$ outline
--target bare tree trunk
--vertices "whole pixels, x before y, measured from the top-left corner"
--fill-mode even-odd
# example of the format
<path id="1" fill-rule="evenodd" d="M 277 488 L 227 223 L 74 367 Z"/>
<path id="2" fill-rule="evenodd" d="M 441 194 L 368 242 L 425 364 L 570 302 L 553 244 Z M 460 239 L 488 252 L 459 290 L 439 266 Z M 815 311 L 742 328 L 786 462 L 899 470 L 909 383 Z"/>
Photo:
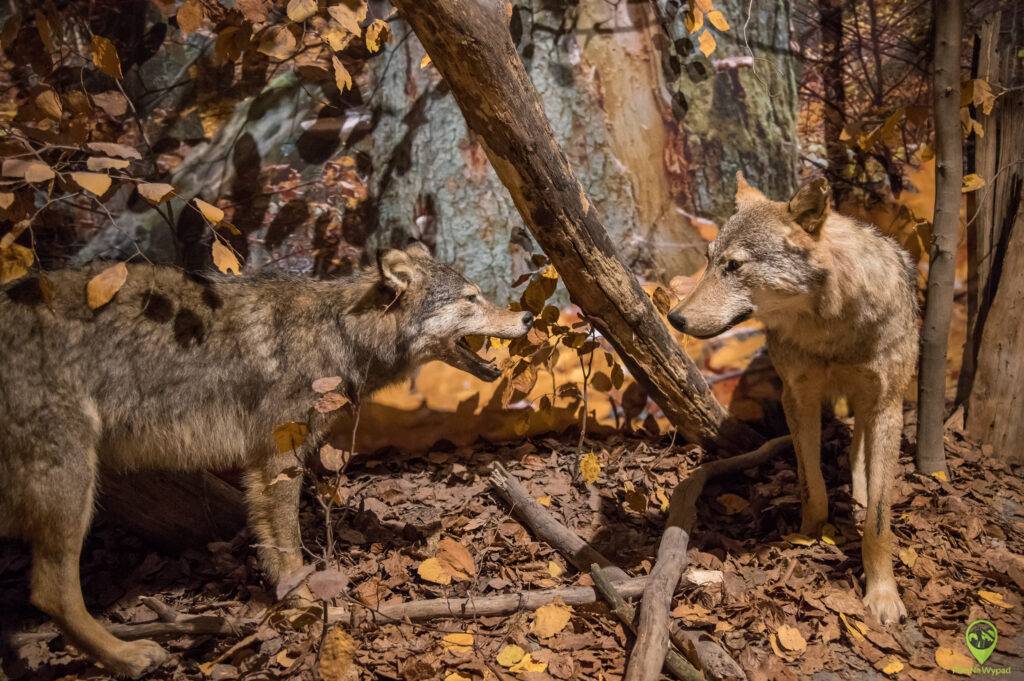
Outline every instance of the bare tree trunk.
<path id="1" fill-rule="evenodd" d="M 818 6 L 821 29 L 822 53 L 825 59 L 822 75 L 825 91 L 823 133 L 828 165 L 829 180 L 833 190 L 833 201 L 835 206 L 840 207 L 849 187 L 846 184 L 848 163 L 846 147 L 840 140 L 845 121 L 845 88 L 843 68 L 843 0 L 819 0 Z"/>
<path id="2" fill-rule="evenodd" d="M 712 395 L 699 371 L 673 340 L 650 301 L 608 237 L 604 225 L 557 144 L 535 88 L 528 77 L 509 33 L 509 5 L 473 0 L 400 0 L 396 3 L 450 87 L 470 129 L 478 135 L 491 162 L 531 232 L 557 268 L 573 300 L 617 350 L 627 367 L 687 439 L 733 451 L 748 450 L 762 439 L 751 430 L 729 416 Z"/>
<path id="3" fill-rule="evenodd" d="M 933 90 L 935 127 L 936 175 L 935 209 L 926 298 L 926 307 L 920 342 L 920 366 L 918 384 L 917 465 L 920 473 L 946 472 L 943 438 L 944 426 L 946 365 L 949 326 L 952 307 L 956 249 L 961 197 L 963 153 L 959 115 L 960 101 L 960 62 L 962 35 L 962 9 L 960 0 L 936 0 L 933 4 L 935 21 Z"/>
<path id="4" fill-rule="evenodd" d="M 970 195 L 968 214 L 969 286 L 968 295 L 968 335 L 964 348 L 963 368 L 958 386 L 958 402 L 965 406 L 965 425 L 970 436 L 993 446 L 993 455 L 1008 461 L 1024 461 L 1019 444 L 1024 440 L 1024 420 L 1014 417 L 1024 410 L 1024 336 L 1020 319 L 1020 301 L 1024 299 L 1024 152 L 1024 69 L 1017 54 L 1024 46 L 1024 14 L 1012 7 L 992 15 L 982 25 L 977 78 L 985 79 L 996 93 L 1006 91 L 997 99 L 989 116 L 978 113 L 986 134 L 976 144 L 976 172 L 985 179 L 986 185 Z"/>

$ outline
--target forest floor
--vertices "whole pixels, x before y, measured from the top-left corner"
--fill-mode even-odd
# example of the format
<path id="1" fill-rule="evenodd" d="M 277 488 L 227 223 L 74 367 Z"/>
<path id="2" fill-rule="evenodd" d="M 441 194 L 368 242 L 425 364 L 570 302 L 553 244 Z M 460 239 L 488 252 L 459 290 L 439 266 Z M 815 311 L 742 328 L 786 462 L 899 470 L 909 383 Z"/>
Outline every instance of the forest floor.
<path id="1" fill-rule="evenodd" d="M 953 679 L 945 669 L 975 666 L 964 644 L 964 628 L 972 619 L 990 619 L 1000 632 L 996 652 L 985 665 L 1013 678 L 1024 678 L 1024 480 L 955 432 L 948 435 L 949 481 L 914 475 L 911 457 L 904 452 L 895 489 L 896 575 L 910 618 L 887 632 L 864 623 L 859 532 L 851 518 L 846 454 L 850 428 L 837 420 L 826 425 L 823 455 L 834 527 L 825 541 L 794 536 L 800 516 L 794 458 L 790 451 L 761 468 L 707 485 L 689 551 L 690 566 L 722 571 L 722 583 L 679 590 L 673 603 L 673 617 L 719 640 L 754 681 L 793 679 Z M 349 581 L 349 596 L 371 606 L 444 596 L 478 596 L 592 583 L 549 546 L 532 536 L 489 489 L 490 464 L 499 460 L 559 519 L 633 576 L 649 573 L 665 517 L 662 500 L 703 455 L 700 449 L 651 438 L 615 435 L 585 444 L 600 453 L 603 467 L 593 486 L 572 478 L 579 456 L 575 437 L 535 438 L 508 445 L 481 445 L 425 454 L 360 457 L 349 463 L 345 505 L 337 512 L 336 556 Z M 349 627 L 362 679 L 620 679 L 632 639 L 602 605 L 556 609 L 541 626 L 536 613 L 383 625 L 366 623 Z M 91 534 L 81 560 L 84 589 L 91 610 L 114 622 L 137 623 L 157 619 L 138 597 L 153 596 L 183 614 L 217 614 L 260 620 L 275 600 L 263 584 L 248 534 L 177 555 L 156 554 L 119 528 L 101 523 Z M 260 624 L 247 643 L 211 665 L 244 636 L 185 636 L 163 641 L 172 659 L 152 679 L 315 678 L 322 625 L 282 615 Z M 2 666 L 10 680 L 103 679 L 106 675 L 54 634 L 53 625 L 27 605 L 28 552 L 19 545 L 0 544 L 0 610 L 7 640 Z M 472 564 L 448 586 L 426 580 L 422 566 L 445 537 L 467 548 Z M 323 539 L 322 512 L 307 498 L 302 511 L 307 547 Z M 528 652 L 535 672 L 508 665 L 523 652 Z"/>

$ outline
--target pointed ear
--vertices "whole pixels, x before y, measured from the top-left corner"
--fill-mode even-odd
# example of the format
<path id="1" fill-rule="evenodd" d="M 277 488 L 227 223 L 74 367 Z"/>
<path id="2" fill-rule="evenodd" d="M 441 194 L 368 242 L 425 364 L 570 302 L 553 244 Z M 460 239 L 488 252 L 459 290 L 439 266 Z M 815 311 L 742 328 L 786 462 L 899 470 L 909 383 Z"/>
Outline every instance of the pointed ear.
<path id="1" fill-rule="evenodd" d="M 818 232 L 828 217 L 830 210 L 830 188 L 828 182 L 823 178 L 817 178 L 803 186 L 793 195 L 788 204 L 788 210 L 793 220 L 809 233 L 814 234 Z"/>
<path id="2" fill-rule="evenodd" d="M 415 266 L 407 253 L 400 249 L 377 250 L 377 265 L 381 284 L 392 291 L 396 299 L 406 290 L 414 278 Z"/>
<path id="3" fill-rule="evenodd" d="M 737 171 L 736 176 L 737 181 L 736 200 L 737 208 L 740 208 L 751 203 L 762 201 L 768 201 L 767 197 L 761 192 L 746 181 L 742 171 Z"/>
<path id="4" fill-rule="evenodd" d="M 432 258 L 432 254 L 426 245 L 422 242 L 417 240 L 418 241 L 412 241 L 404 250 L 406 253 L 415 257 L 421 257 Z"/>

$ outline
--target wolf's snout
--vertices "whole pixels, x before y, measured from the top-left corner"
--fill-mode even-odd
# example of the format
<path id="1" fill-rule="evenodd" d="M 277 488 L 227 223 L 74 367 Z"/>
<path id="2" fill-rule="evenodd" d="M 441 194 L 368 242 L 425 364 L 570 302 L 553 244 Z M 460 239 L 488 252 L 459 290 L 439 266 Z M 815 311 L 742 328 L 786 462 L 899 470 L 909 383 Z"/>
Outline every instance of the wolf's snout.
<path id="1" fill-rule="evenodd" d="M 682 313 L 676 310 L 669 312 L 668 319 L 671 325 L 680 332 L 686 332 L 686 318 Z"/>
<path id="2" fill-rule="evenodd" d="M 522 314 L 522 321 L 525 326 L 529 327 L 533 322 L 535 318 L 534 313 L 527 311 Z"/>

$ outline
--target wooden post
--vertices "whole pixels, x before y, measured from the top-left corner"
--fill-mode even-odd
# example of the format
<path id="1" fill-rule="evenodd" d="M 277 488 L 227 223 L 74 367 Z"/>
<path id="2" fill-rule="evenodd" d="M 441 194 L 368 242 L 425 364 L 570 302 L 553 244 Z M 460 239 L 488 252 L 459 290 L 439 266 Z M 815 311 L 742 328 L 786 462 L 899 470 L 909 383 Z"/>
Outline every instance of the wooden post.
<path id="1" fill-rule="evenodd" d="M 450 88 L 471 130 L 478 135 L 486 153 L 531 232 L 556 267 L 573 300 L 616 349 L 626 366 L 687 440 L 732 451 L 747 451 L 763 441 L 751 428 L 729 416 L 713 396 L 698 369 L 675 342 L 646 295 L 609 238 L 600 217 L 557 144 L 539 98 L 514 47 L 509 30 L 510 5 L 484 0 L 395 0 Z"/>
<path id="2" fill-rule="evenodd" d="M 924 320 L 920 340 L 920 366 L 918 384 L 917 467 L 919 472 L 927 474 L 946 471 L 943 437 L 944 431 L 946 366 L 949 327 L 952 307 L 957 235 L 960 217 L 963 154 L 960 121 L 960 62 L 962 35 L 962 9 L 960 0 L 935 0 L 933 4 L 935 21 L 933 91 L 935 129 L 936 175 L 935 207 Z"/>

